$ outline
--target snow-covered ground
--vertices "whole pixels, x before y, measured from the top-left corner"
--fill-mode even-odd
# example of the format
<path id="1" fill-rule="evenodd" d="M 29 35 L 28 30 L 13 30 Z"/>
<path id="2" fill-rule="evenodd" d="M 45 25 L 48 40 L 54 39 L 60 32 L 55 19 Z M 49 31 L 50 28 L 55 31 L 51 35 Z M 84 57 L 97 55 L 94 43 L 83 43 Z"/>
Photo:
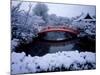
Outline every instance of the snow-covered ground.
<path id="1" fill-rule="evenodd" d="M 32 73 L 41 72 L 54 71 L 58 69 L 61 70 L 62 68 L 62 67 L 66 70 L 78 70 L 91 69 L 95 69 L 96 67 L 96 54 L 91 52 L 80 52 L 80 53 L 77 51 L 61 51 L 63 52 L 58 52 L 50 54 L 46 54 L 46 55 L 40 57 L 38 56 L 31 57 L 30 55 L 26 56 L 24 52 L 20 53 L 18 53 L 12 52 L 11 55 L 11 72 L 12 74 L 25 73 Z"/>

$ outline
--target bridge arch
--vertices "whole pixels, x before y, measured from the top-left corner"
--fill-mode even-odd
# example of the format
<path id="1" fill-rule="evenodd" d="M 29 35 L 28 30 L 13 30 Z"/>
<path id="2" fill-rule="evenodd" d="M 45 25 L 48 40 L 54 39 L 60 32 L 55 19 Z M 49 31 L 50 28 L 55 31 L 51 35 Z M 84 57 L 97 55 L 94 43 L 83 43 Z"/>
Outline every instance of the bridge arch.
<path id="1" fill-rule="evenodd" d="M 50 32 L 66 32 L 77 35 L 78 33 L 79 35 L 79 31 L 71 28 L 69 28 L 65 26 L 48 26 L 43 28 L 37 33 L 40 34 Z"/>
<path id="2" fill-rule="evenodd" d="M 48 38 L 48 40 L 52 40 L 55 41 L 59 39 L 60 40 L 71 39 L 77 37 L 78 33 L 79 34 L 78 30 L 77 30 L 70 28 L 69 28 L 65 26 L 50 26 L 42 28 L 40 32 L 39 31 L 38 36 L 41 38 Z M 52 33 L 52 34 L 51 35 L 51 33 Z M 59 34 L 61 35 L 58 35 Z M 47 37 L 47 36 L 48 36 L 49 37 Z"/>

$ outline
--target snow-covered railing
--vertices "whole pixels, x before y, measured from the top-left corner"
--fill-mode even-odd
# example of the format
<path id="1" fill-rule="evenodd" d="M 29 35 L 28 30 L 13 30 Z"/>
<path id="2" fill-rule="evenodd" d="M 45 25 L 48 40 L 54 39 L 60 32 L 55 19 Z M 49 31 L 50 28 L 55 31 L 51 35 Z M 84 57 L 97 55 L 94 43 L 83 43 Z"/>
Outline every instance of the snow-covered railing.
<path id="1" fill-rule="evenodd" d="M 96 67 L 96 54 L 91 52 L 80 52 L 80 53 L 77 51 L 62 51 L 64 52 L 59 52 L 51 54 L 47 54 L 41 57 L 37 56 L 32 57 L 29 55 L 30 56 L 26 56 L 24 52 L 20 53 L 18 53 L 12 52 L 11 57 L 12 55 L 11 66 L 11 72 L 12 74 L 27 73 L 32 73 L 41 72 L 54 71 L 58 71 L 56 70 L 61 71 L 62 69 L 62 68 L 66 70 L 80 70 L 95 69 Z"/>

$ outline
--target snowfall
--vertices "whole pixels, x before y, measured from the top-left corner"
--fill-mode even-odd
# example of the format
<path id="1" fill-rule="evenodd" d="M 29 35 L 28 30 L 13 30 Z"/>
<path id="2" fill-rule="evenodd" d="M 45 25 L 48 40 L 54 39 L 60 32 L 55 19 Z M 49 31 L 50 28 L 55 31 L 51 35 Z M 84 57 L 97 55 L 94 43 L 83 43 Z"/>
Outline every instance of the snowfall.
<path id="1" fill-rule="evenodd" d="M 45 55 L 40 57 L 41 56 L 35 56 L 33 57 L 29 55 L 27 57 L 24 52 L 20 53 L 12 52 L 11 55 L 11 73 L 14 74 L 29 73 L 33 73 L 46 72 L 55 71 L 57 69 L 61 69 L 58 71 L 61 71 L 62 67 L 66 69 L 64 70 L 82 70 L 95 69 L 96 67 L 96 54 L 91 52 L 78 52 L 78 50 L 74 51 L 65 51 L 53 53 L 49 53 Z"/>

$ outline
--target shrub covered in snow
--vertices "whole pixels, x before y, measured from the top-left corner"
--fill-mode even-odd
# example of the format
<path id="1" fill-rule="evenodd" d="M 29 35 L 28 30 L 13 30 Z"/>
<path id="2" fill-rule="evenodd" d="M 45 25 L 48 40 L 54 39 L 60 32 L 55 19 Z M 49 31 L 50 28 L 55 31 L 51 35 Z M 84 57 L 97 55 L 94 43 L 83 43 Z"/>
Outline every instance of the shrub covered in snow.
<path id="1" fill-rule="evenodd" d="M 16 48 L 19 44 L 19 39 L 13 39 L 11 42 L 11 47 L 12 51 L 15 51 L 15 46 Z"/>
<path id="2" fill-rule="evenodd" d="M 96 35 L 96 31 L 95 33 L 96 29 L 96 25 L 94 24 L 88 24 L 84 27 L 85 33 L 87 33 L 89 35 Z"/>
<path id="3" fill-rule="evenodd" d="M 11 68 L 11 72 L 12 74 L 25 73 L 30 73 L 43 72 L 58 71 L 64 71 L 69 70 L 67 71 L 74 70 L 80 70 L 91 69 L 95 69 L 96 67 L 96 59 L 95 55 L 96 57 L 95 53 L 89 52 L 80 52 L 80 53 L 77 51 L 62 51 L 64 52 L 60 52 L 49 54 L 47 54 L 41 57 L 37 56 L 32 57 L 29 55 L 27 56 L 26 57 L 24 52 L 20 53 L 18 53 L 12 52 Z"/>

